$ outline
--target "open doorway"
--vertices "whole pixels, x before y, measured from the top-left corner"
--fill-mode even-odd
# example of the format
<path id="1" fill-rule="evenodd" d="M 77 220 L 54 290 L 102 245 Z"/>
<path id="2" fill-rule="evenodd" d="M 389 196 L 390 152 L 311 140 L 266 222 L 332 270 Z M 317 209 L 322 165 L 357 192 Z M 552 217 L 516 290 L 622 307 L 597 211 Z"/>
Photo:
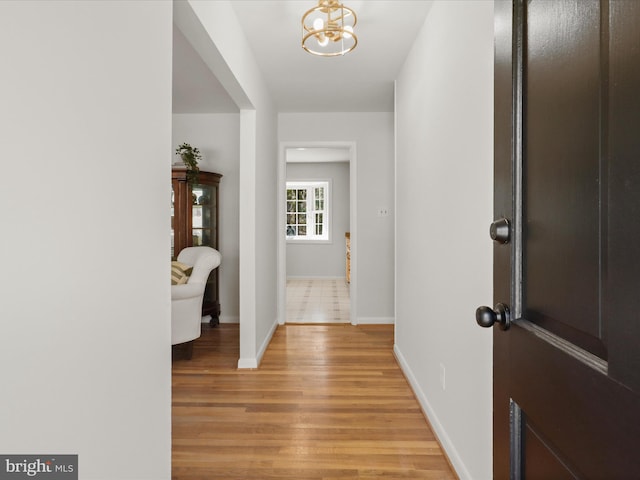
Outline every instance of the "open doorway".
<path id="1" fill-rule="evenodd" d="M 285 149 L 286 177 L 286 217 L 285 222 L 286 240 L 286 323 L 350 323 L 348 257 L 345 240 L 350 236 L 350 156 L 348 147 L 297 147 Z"/>
<path id="2" fill-rule="evenodd" d="M 282 145 L 281 151 L 280 188 L 279 203 L 281 215 L 279 245 L 279 323 L 354 323 L 354 297 L 355 283 L 353 249 L 355 218 L 354 200 L 355 174 L 355 145 L 342 143 L 322 144 Z"/>

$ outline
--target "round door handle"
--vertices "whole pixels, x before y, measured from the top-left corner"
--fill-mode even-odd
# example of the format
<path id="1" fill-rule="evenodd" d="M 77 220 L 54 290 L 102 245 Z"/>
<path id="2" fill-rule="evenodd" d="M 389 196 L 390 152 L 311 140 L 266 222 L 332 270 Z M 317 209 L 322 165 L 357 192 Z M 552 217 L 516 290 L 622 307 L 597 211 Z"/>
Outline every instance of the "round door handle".
<path id="1" fill-rule="evenodd" d="M 509 221 L 505 218 L 500 218 L 492 223 L 490 226 L 490 235 L 491 239 L 500 244 L 507 244 L 510 240 L 510 226 Z"/>
<path id="2" fill-rule="evenodd" d="M 487 306 L 481 306 L 476 311 L 476 320 L 479 326 L 487 328 L 491 327 L 497 322 L 502 330 L 506 330 L 510 327 L 511 321 L 509 307 L 501 303 L 497 303 L 493 309 Z"/>

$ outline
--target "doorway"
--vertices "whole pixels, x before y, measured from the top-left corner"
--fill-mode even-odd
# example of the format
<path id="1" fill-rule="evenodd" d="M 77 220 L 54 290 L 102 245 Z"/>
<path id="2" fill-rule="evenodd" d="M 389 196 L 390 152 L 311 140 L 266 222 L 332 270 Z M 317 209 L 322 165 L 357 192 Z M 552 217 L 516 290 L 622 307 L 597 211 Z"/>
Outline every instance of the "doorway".
<path id="1" fill-rule="evenodd" d="M 278 290 L 278 323 L 355 323 L 355 295 L 357 281 L 355 251 L 355 181 L 356 163 L 355 144 L 342 142 L 299 143 L 281 143 L 279 163 L 278 211 L 283 213 L 278 216 Z M 351 249 L 347 257 L 347 240 Z"/>

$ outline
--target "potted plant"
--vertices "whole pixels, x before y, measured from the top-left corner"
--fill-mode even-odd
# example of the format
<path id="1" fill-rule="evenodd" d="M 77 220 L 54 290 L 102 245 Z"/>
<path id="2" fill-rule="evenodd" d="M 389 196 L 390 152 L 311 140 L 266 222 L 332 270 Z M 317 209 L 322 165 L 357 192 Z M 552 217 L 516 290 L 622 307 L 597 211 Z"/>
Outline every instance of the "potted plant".
<path id="1" fill-rule="evenodd" d="M 180 156 L 187 169 L 187 180 L 189 184 L 197 183 L 199 170 L 198 161 L 202 159 L 202 156 L 198 148 L 194 147 L 187 143 L 183 143 L 177 148 L 175 153 Z"/>

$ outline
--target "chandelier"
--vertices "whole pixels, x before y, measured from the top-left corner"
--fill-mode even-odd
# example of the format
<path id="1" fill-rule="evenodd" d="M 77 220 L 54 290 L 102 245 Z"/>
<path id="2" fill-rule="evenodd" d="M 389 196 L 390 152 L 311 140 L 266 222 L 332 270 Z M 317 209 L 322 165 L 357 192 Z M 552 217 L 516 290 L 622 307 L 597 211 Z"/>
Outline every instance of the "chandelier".
<path id="1" fill-rule="evenodd" d="M 319 0 L 317 6 L 307 11 L 302 18 L 302 48 L 312 54 L 320 56 L 334 56 L 343 55 L 354 49 L 357 44 L 357 38 L 353 31 L 357 20 L 355 12 L 351 9 L 342 5 L 338 0 Z"/>

